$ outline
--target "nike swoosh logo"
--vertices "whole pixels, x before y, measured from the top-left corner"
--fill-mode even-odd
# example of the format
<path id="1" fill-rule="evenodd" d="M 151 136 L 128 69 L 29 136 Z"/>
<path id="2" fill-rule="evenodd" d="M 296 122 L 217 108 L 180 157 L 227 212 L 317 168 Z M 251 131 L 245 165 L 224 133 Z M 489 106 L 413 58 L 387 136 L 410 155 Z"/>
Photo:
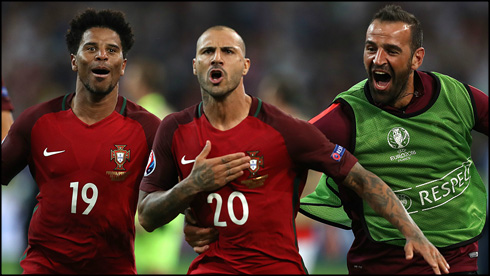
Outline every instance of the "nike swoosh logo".
<path id="1" fill-rule="evenodd" d="M 48 152 L 47 149 L 48 148 L 46 148 L 43 153 L 43 155 L 47 157 L 47 156 L 51 156 L 57 154 L 65 152 L 65 150 L 59 151 Z"/>
<path id="2" fill-rule="evenodd" d="M 185 155 L 184 155 L 181 160 L 182 165 L 191 164 L 189 163 L 193 163 L 196 161 L 194 160 L 185 160 Z"/>

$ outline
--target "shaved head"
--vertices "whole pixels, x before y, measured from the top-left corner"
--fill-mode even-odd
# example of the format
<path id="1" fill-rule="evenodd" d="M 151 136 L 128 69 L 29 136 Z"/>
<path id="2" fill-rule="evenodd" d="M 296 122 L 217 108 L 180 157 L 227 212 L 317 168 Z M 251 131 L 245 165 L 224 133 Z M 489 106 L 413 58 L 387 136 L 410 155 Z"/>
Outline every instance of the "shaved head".
<path id="1" fill-rule="evenodd" d="M 217 25 L 209 28 L 205 31 L 202 34 L 199 38 L 196 45 L 196 49 L 199 49 L 199 46 L 206 34 L 212 31 L 228 31 L 232 33 L 236 36 L 238 43 L 237 47 L 238 46 L 241 50 L 243 53 L 244 58 L 246 55 L 246 49 L 245 44 L 241 36 L 233 29 L 229 27 L 221 25 Z"/>

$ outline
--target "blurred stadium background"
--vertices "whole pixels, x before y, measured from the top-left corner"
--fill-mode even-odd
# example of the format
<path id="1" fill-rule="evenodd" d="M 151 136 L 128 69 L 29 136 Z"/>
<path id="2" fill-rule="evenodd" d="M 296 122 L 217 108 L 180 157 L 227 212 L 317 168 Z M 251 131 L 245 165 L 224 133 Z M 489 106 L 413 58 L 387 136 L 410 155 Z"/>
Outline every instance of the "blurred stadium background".
<path id="1" fill-rule="evenodd" d="M 129 53 L 126 74 L 121 80 L 120 94 L 136 101 L 149 94 L 153 95 L 149 109 L 163 116 L 174 110 L 179 110 L 200 101 L 199 86 L 191 68 L 197 37 L 208 27 L 219 24 L 232 27 L 244 38 L 252 67 L 245 79 L 247 93 L 265 98 L 269 98 L 271 83 L 275 83 L 276 90 L 281 90 L 285 101 L 304 118 L 308 119 L 325 109 L 335 95 L 366 77 L 362 61 L 362 55 L 366 29 L 373 14 L 387 2 L 87 2 L 16 2 L 2 2 L 2 77 L 15 107 L 14 119 L 29 106 L 74 91 L 76 74 L 70 69 L 70 57 L 64 40 L 69 20 L 77 13 L 89 7 L 100 9 L 118 9 L 125 13 L 134 30 L 136 43 Z M 474 86 L 488 93 L 488 2 L 394 2 L 418 17 L 423 26 L 426 55 L 421 70 L 436 71 L 449 75 Z M 2 187 L 2 274 L 16 274 L 21 272 L 18 262 L 26 246 L 26 229 L 38 190 L 26 169 L 6 187 Z M 189 263 L 196 255 L 182 239 L 182 227 L 180 219 L 175 224 L 150 234 L 138 231 L 136 255 L 139 273 L 162 273 L 177 274 L 186 273 Z M 345 257 L 352 238 L 350 232 L 315 223 L 310 223 L 317 248 L 307 249 L 309 272 L 313 274 L 346 274 Z M 488 188 L 488 137 L 475 132 L 473 158 Z M 488 274 L 488 227 L 480 245 L 480 274 Z"/>

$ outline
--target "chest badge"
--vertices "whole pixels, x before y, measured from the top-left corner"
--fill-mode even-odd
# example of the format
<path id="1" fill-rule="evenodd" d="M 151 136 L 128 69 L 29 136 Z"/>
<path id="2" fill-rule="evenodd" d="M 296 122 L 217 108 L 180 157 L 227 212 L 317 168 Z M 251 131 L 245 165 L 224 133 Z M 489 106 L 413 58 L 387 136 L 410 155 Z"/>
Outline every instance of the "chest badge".
<path id="1" fill-rule="evenodd" d="M 116 149 L 117 150 L 111 150 L 110 157 L 111 155 L 111 162 L 113 159 L 116 164 L 116 166 L 113 171 L 106 171 L 106 174 L 110 177 L 112 181 L 123 181 L 127 178 L 130 173 L 130 172 L 125 170 L 124 165 L 128 161 L 130 161 L 130 150 L 125 150 L 126 145 L 115 145 Z"/>
<path id="2" fill-rule="evenodd" d="M 256 155 L 260 152 L 258 151 L 248 151 L 247 153 L 249 154 L 251 158 L 250 162 L 250 166 L 248 170 L 249 170 L 251 174 L 249 177 L 249 178 L 254 177 L 258 172 L 261 166 L 263 169 L 264 165 L 263 156 L 258 156 Z"/>
<path id="3" fill-rule="evenodd" d="M 410 136 L 407 130 L 401 127 L 396 127 L 392 129 L 389 132 L 387 137 L 388 143 L 392 148 L 397 149 L 405 148 L 409 143 L 410 139 Z"/>
<path id="4" fill-rule="evenodd" d="M 114 146 L 118 149 L 114 150 L 111 150 L 111 161 L 115 159 L 116 166 L 115 170 L 120 171 L 125 171 L 124 165 L 126 161 L 130 161 L 130 150 L 124 150 L 125 145 L 116 145 Z"/>
<path id="5" fill-rule="evenodd" d="M 264 175 L 262 176 L 258 174 L 260 168 L 264 168 L 264 160 L 263 156 L 258 156 L 259 151 L 247 151 L 247 153 L 251 158 L 250 162 L 250 166 L 248 169 L 250 173 L 247 180 L 244 180 L 240 182 L 245 185 L 249 188 L 254 188 L 262 186 L 265 184 L 265 181 L 268 177 L 268 175 Z"/>

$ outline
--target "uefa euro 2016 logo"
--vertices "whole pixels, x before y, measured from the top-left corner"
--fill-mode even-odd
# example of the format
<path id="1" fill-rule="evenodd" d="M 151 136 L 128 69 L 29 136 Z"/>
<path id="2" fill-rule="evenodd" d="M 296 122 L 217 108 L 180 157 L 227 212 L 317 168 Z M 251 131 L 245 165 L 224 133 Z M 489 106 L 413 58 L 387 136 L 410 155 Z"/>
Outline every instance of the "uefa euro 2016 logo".
<path id="1" fill-rule="evenodd" d="M 400 149 L 405 147 L 409 144 L 410 138 L 408 131 L 401 127 L 395 127 L 390 130 L 387 137 L 388 143 L 392 148 L 396 149 Z"/>

